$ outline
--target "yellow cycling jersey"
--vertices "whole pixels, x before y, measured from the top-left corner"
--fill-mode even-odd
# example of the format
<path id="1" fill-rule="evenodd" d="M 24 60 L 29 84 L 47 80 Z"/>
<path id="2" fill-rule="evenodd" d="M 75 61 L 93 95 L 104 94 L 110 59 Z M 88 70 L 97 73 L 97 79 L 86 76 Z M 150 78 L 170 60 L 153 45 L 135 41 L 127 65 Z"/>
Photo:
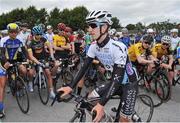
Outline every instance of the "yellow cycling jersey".
<path id="1" fill-rule="evenodd" d="M 145 53 L 145 51 L 147 50 L 142 47 L 142 43 L 140 42 L 141 43 L 137 43 L 135 44 L 130 46 L 128 50 L 128 55 L 130 59 L 130 61 L 136 62 L 134 61 L 136 61 L 138 56 L 140 56 Z"/>
<path id="2" fill-rule="evenodd" d="M 54 35 L 53 38 L 53 44 L 58 47 L 63 46 L 65 46 L 67 42 L 66 38 L 64 36 Z"/>
<path id="3" fill-rule="evenodd" d="M 164 49 L 162 48 L 162 44 L 155 44 L 157 45 L 153 45 L 155 46 L 151 49 L 152 53 L 153 56 L 159 59 L 164 55 L 168 55 L 172 54 L 171 50 L 169 49 Z"/>

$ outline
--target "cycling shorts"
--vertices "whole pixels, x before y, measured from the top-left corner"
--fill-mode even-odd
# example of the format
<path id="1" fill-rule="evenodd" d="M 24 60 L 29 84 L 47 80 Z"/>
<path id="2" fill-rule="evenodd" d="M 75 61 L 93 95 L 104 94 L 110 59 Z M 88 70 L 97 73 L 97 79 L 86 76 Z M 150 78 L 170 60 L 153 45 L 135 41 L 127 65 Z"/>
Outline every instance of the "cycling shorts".
<path id="1" fill-rule="evenodd" d="M 0 64 L 0 77 L 5 76 L 6 76 L 6 71 Z"/>
<path id="2" fill-rule="evenodd" d="M 135 106 L 136 96 L 137 96 L 138 88 L 137 82 L 133 82 L 135 83 L 129 83 L 124 85 L 120 85 L 119 83 L 118 91 L 117 91 L 112 95 L 120 95 L 120 99 L 122 104 L 121 111 L 120 110 L 121 114 L 122 114 L 129 117 L 130 116 L 135 112 L 134 110 Z M 104 84 L 94 89 L 92 93 L 93 93 L 93 97 L 94 96 L 97 97 L 99 97 L 97 96 L 102 97 L 105 92 L 107 91 L 111 84 L 112 83 L 108 83 Z M 96 94 L 98 95 L 94 95 L 95 94 Z"/>

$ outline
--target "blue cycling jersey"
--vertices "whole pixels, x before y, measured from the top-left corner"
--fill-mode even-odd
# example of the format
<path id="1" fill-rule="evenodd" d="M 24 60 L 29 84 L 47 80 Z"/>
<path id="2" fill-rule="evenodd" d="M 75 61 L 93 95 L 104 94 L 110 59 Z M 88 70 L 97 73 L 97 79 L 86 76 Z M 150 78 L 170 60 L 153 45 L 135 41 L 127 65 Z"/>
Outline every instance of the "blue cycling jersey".
<path id="1" fill-rule="evenodd" d="M 130 37 L 122 37 L 118 40 L 122 42 L 128 47 L 130 46 Z"/>
<path id="2" fill-rule="evenodd" d="M 8 60 L 16 60 L 17 59 L 17 55 L 19 48 L 20 48 L 24 45 L 23 44 L 19 39 L 15 39 L 13 40 L 8 38 L 4 43 L 3 46 L 4 47 L 6 48 L 6 52 L 5 55 Z"/>
<path id="3" fill-rule="evenodd" d="M 179 59 L 180 57 L 180 45 L 177 49 L 177 57 L 175 58 Z"/>

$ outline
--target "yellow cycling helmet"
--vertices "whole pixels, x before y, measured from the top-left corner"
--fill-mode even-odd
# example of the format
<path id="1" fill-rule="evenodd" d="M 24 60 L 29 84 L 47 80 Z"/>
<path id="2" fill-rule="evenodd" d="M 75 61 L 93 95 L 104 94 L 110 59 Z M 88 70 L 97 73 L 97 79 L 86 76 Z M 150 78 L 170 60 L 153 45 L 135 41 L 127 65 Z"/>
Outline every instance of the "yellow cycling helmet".
<path id="1" fill-rule="evenodd" d="M 11 30 L 17 30 L 18 31 L 19 30 L 19 26 L 15 23 L 10 23 L 7 25 L 7 29 L 8 31 Z"/>

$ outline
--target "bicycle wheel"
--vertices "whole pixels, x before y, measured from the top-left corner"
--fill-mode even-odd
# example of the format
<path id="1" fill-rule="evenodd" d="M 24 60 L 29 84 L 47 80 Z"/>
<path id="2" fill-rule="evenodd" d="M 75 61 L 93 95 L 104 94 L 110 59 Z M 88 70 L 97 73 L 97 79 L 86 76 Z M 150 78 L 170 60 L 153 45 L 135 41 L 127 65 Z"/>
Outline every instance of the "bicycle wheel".
<path id="1" fill-rule="evenodd" d="M 162 87 L 161 83 L 156 84 L 156 87 L 155 87 L 156 79 L 157 78 L 153 78 L 153 80 L 152 78 L 148 84 L 148 82 L 144 82 L 147 83 L 148 86 L 146 86 L 143 88 L 139 88 L 139 92 L 142 94 L 144 94 L 150 96 L 153 101 L 154 108 L 155 107 L 156 107 L 160 106 L 163 102 L 158 96 L 155 88 L 156 88 L 160 89 L 159 90 L 160 93 L 161 91 L 162 97 L 164 95 L 163 86 Z"/>
<path id="2" fill-rule="evenodd" d="M 62 79 L 63 79 L 63 83 L 70 84 L 72 82 L 73 78 L 73 77 L 72 73 L 66 70 L 63 72 Z"/>
<path id="3" fill-rule="evenodd" d="M 83 114 L 79 112 L 76 112 L 69 122 L 86 122 L 86 115 L 85 110 Z"/>
<path id="4" fill-rule="evenodd" d="M 38 86 L 38 91 L 41 102 L 45 105 L 48 103 L 49 97 L 49 91 L 47 82 L 47 78 L 43 72 L 39 75 L 41 76 L 38 75 L 38 81 L 39 79 Z"/>
<path id="5" fill-rule="evenodd" d="M 180 75 L 176 81 L 176 83 L 180 84 Z"/>
<path id="6" fill-rule="evenodd" d="M 16 98 L 18 105 L 20 109 L 23 113 L 27 113 L 29 110 L 30 105 L 29 101 L 29 97 L 27 92 L 26 85 L 23 79 L 19 76 L 18 75 L 15 81 L 16 81 L 16 91 L 15 95 L 16 93 Z"/>
<path id="7" fill-rule="evenodd" d="M 165 101 L 168 100 L 171 94 L 170 93 L 171 86 L 169 81 L 166 75 L 162 72 L 158 73 L 158 74 L 156 78 L 157 82 L 156 80 L 156 83 L 161 83 L 163 90 L 163 94 L 164 92 L 163 96 L 160 92 L 159 94 L 159 89 L 158 91 L 159 87 L 158 89 L 156 85 L 155 88 L 158 96 L 160 99 Z"/>
<path id="8" fill-rule="evenodd" d="M 144 122 L 150 122 L 152 118 L 154 110 L 153 103 L 153 102 L 150 96 L 143 94 L 139 95 L 138 95 L 136 100 L 135 111 L 138 116 L 140 116 L 141 120 Z"/>

